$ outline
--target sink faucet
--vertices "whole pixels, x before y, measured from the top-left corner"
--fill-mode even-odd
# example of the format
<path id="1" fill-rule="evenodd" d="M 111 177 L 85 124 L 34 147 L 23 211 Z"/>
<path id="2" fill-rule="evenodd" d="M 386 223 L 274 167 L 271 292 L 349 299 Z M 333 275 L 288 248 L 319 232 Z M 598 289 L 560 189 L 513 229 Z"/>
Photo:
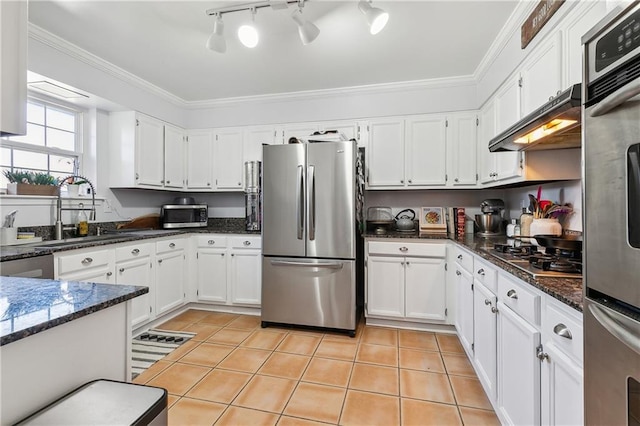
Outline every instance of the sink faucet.
<path id="1" fill-rule="evenodd" d="M 60 190 L 59 189 L 56 208 L 55 239 L 59 240 L 63 239 L 63 230 L 74 230 L 73 226 L 65 227 L 63 226 L 62 217 L 62 211 L 65 210 L 74 211 L 81 210 L 85 210 L 84 208 L 76 207 L 62 207 L 62 202 Z M 85 177 L 80 175 L 69 175 L 60 181 L 58 185 L 59 188 L 66 183 L 69 179 L 73 179 L 77 178 L 82 179 L 90 185 L 92 197 L 92 205 L 89 220 L 95 220 L 96 216 L 95 201 L 95 188 L 91 181 Z"/>

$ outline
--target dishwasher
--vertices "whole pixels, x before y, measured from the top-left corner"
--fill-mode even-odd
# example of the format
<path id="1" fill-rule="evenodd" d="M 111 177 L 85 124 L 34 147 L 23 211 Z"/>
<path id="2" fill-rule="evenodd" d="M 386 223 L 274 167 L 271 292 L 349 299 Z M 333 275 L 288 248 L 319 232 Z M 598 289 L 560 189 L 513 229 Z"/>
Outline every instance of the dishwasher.
<path id="1" fill-rule="evenodd" d="M 0 262 L 0 275 L 6 276 L 30 278 L 53 279 L 54 277 L 54 261 L 53 254 L 44 255 Z"/>

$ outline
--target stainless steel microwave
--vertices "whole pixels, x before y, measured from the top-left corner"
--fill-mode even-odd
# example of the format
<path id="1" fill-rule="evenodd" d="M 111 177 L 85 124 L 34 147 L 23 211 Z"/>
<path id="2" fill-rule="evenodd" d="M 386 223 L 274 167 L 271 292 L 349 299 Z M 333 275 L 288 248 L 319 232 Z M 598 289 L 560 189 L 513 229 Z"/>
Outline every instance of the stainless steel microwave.
<path id="1" fill-rule="evenodd" d="M 164 205 L 161 207 L 160 220 L 163 228 L 168 229 L 183 228 L 206 227 L 208 222 L 208 205 L 181 205 L 173 204 L 171 205 Z"/>

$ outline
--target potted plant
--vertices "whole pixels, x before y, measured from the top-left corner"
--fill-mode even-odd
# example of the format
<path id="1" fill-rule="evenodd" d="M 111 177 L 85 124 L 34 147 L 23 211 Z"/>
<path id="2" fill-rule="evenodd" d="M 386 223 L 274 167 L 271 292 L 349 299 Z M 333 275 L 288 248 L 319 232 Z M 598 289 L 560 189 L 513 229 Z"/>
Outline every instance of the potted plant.
<path id="1" fill-rule="evenodd" d="M 29 195 L 58 196 L 58 179 L 47 173 L 21 170 L 10 171 L 4 169 L 3 174 L 10 181 L 7 185 L 7 193 L 13 195 Z"/>

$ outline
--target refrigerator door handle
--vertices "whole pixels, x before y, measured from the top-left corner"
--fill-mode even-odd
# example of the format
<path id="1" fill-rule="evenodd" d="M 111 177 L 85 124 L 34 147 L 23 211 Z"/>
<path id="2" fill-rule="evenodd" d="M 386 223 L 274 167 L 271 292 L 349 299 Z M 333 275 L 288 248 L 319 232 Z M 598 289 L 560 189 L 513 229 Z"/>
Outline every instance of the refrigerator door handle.
<path id="1" fill-rule="evenodd" d="M 306 267 L 317 267 L 333 269 L 342 269 L 344 264 L 341 262 L 325 262 L 321 263 L 303 262 L 286 261 L 276 260 L 272 260 L 270 265 L 277 266 L 283 266 Z"/>
<path id="2" fill-rule="evenodd" d="M 591 303 L 588 308 L 596 320 L 608 331 L 636 353 L 640 355 L 640 327 L 633 321 L 621 314 L 611 309 L 607 308 Z"/>
<path id="3" fill-rule="evenodd" d="M 309 240 L 315 240 L 315 230 L 316 216 L 315 201 L 316 197 L 315 182 L 315 166 L 308 166 L 308 171 L 309 197 Z"/>
<path id="4" fill-rule="evenodd" d="M 303 239 L 304 225 L 304 193 L 303 195 L 304 187 L 304 179 L 303 166 L 298 164 L 297 169 L 297 184 L 296 188 L 297 198 L 296 202 L 297 208 L 297 239 L 301 240 Z"/>

